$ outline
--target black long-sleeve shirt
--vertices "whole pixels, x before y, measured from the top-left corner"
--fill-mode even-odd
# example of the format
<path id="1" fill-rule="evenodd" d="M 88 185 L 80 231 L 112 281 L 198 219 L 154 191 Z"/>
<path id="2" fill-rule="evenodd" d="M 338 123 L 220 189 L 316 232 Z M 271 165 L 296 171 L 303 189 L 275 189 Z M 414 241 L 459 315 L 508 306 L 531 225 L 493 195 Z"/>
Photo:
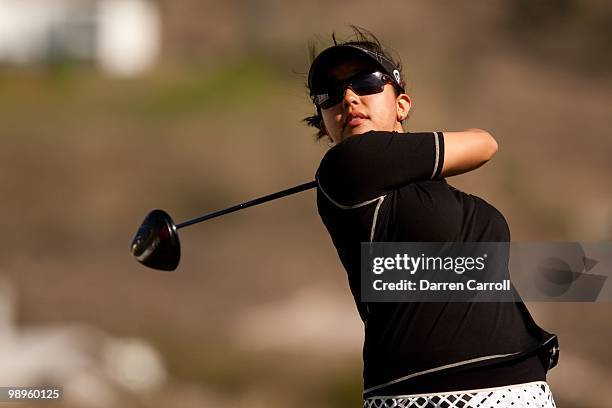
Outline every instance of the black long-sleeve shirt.
<path id="1" fill-rule="evenodd" d="M 318 210 L 348 274 L 349 284 L 360 315 L 365 324 L 364 365 L 364 396 L 434 392 L 491 387 L 545 379 L 546 368 L 535 353 L 557 338 L 538 327 L 522 302 L 472 303 L 425 303 L 413 302 L 391 303 L 361 302 L 360 258 L 361 242 L 510 242 L 510 232 L 504 216 L 491 205 L 479 197 L 465 193 L 449 185 L 440 175 L 444 159 L 444 138 L 442 133 L 405 133 L 372 131 L 348 138 L 330 149 L 323 158 L 316 175 Z"/>

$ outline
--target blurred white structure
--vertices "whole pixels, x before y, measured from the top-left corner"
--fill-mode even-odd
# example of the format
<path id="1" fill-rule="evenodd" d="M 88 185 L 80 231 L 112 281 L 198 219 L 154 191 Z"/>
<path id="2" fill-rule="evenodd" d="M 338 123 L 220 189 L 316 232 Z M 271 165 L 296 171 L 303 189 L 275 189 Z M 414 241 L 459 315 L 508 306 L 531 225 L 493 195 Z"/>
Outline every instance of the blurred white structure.
<path id="1" fill-rule="evenodd" d="M 117 406 L 126 395 L 136 396 L 141 393 L 150 393 L 162 388 L 166 384 L 167 374 L 161 355 L 150 345 L 142 339 L 113 337 L 94 327 L 82 324 L 53 324 L 24 327 L 17 326 L 15 316 L 16 293 L 11 284 L 0 274 L 0 359 L 2 363 L 0 373 L 0 385 L 5 386 L 23 386 L 50 385 L 64 387 L 64 399 L 67 403 L 84 408 L 103 408 Z"/>
<path id="2" fill-rule="evenodd" d="M 95 61 L 108 74 L 116 76 L 132 76 L 144 72 L 155 64 L 160 48 L 160 16 L 156 4 L 146 0 L 0 0 L 0 62 L 19 64 L 36 64 L 63 58 L 77 60 Z"/>

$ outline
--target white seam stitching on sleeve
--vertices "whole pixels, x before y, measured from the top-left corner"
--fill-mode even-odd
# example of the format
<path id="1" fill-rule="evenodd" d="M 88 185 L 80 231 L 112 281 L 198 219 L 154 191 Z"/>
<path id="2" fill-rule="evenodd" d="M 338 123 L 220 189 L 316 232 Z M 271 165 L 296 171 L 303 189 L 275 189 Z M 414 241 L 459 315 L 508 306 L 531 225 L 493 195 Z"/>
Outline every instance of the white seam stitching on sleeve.
<path id="1" fill-rule="evenodd" d="M 325 191 L 322 187 L 321 184 L 317 178 L 317 182 L 320 189 L 323 193 L 330 201 L 331 202 L 338 207 L 344 209 L 352 209 L 361 207 L 372 203 L 381 199 L 385 197 L 387 195 L 383 195 L 373 199 L 356 204 L 352 206 L 349 206 L 341 204 L 331 198 Z"/>
<path id="2" fill-rule="evenodd" d="M 439 135 L 438 131 L 433 133 L 435 145 L 435 157 L 434 166 L 432 174 L 431 179 L 433 179 L 437 171 L 439 163 L 439 153 L 440 155 L 439 146 Z"/>

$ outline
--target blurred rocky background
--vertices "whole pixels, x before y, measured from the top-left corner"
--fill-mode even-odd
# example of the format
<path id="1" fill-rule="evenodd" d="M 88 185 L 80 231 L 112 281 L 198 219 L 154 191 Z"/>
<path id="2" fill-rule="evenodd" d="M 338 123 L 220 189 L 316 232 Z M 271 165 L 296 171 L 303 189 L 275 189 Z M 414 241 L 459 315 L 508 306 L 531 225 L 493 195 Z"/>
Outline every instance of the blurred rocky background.
<path id="1" fill-rule="evenodd" d="M 184 259 L 176 273 L 153 272 L 136 263 L 129 254 L 129 241 L 147 211 L 163 207 L 178 221 L 311 180 L 328 143 L 314 141 L 314 132 L 300 122 L 313 111 L 304 88 L 309 40 L 326 47 L 334 30 L 341 39 L 350 33 L 348 23 L 369 28 L 401 57 L 414 105 L 407 131 L 488 128 L 501 147 L 493 161 L 473 173 L 447 179 L 452 185 L 490 201 L 506 215 L 515 241 L 612 240 L 612 138 L 608 137 L 612 102 L 612 5 L 600 0 L 387 1 L 383 2 L 240 0 L 225 2 L 209 0 L 0 0 L 0 180 L 2 224 L 0 247 L 0 386 L 55 384 L 65 388 L 63 407 L 346 407 L 360 405 L 362 328 L 332 243 L 318 217 L 313 190 L 219 218 L 181 232 Z M 594 303 L 528 303 L 538 323 L 561 338 L 561 362 L 548 376 L 559 407 L 605 407 L 612 398 L 611 303 Z"/>

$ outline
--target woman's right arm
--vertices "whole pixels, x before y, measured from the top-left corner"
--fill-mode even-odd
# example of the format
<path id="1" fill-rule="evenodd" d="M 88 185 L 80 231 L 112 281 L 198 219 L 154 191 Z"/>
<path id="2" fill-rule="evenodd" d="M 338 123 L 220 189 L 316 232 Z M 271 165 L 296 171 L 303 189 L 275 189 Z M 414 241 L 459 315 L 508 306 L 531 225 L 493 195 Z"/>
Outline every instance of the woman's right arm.
<path id="1" fill-rule="evenodd" d="M 486 130 L 471 128 L 458 132 L 443 132 L 445 149 L 445 155 L 441 174 L 444 178 L 468 172 L 481 166 L 493 157 L 497 150 L 498 146 L 496 141 Z"/>

